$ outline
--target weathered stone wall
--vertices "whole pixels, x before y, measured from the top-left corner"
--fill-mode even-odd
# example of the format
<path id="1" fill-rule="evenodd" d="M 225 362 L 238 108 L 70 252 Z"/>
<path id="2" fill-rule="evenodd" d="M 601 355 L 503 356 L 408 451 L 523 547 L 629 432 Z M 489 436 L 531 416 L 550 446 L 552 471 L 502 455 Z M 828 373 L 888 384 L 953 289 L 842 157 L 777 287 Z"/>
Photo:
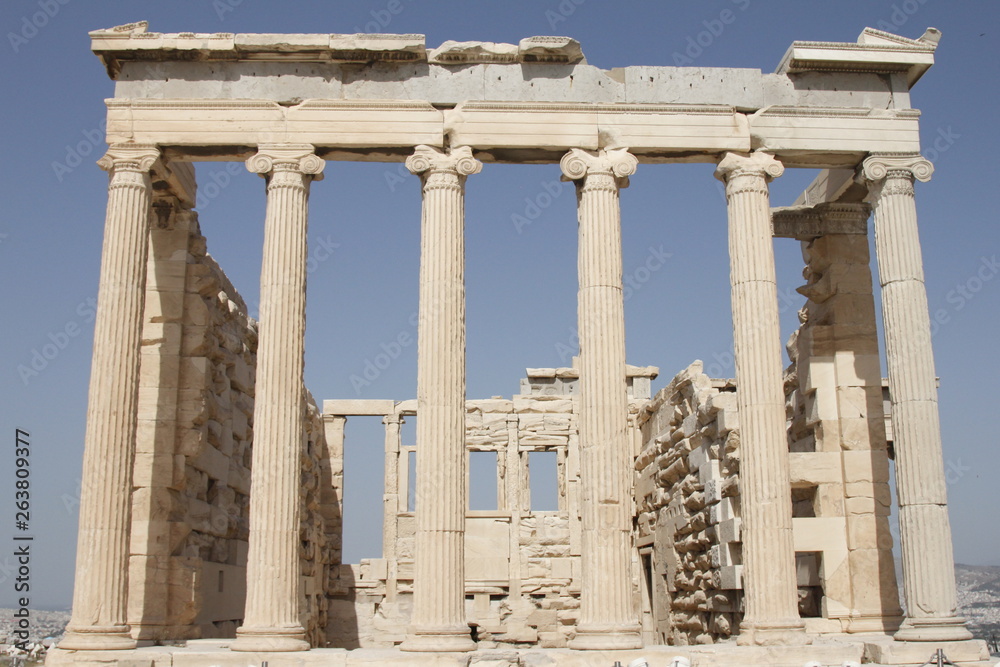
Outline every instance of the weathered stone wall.
<path id="1" fill-rule="evenodd" d="M 793 528 L 800 613 L 811 633 L 891 631 L 899 622 L 898 594 L 891 556 L 889 470 L 867 236 L 860 234 L 831 234 L 803 243 L 806 285 L 799 290 L 808 299 L 800 314 L 801 325 L 787 345 L 792 364 L 785 371 L 785 382 Z M 636 461 L 637 542 L 646 590 L 644 626 L 647 641 L 680 644 L 716 642 L 738 632 L 742 592 L 741 529 L 739 498 L 739 425 L 734 384 L 707 378 L 697 362 L 679 374 L 645 406 L 639 417 L 643 445 Z"/>
<path id="2" fill-rule="evenodd" d="M 331 574 L 339 569 L 340 555 L 339 551 L 341 527 L 339 521 L 329 521 L 324 508 L 334 484 L 329 463 L 330 457 L 320 410 L 312 396 L 307 393 L 305 440 L 302 455 L 302 468 L 300 493 L 302 504 L 301 543 L 301 574 L 303 578 L 303 592 L 302 617 L 308 640 L 313 647 L 327 646 L 326 629 L 330 619 L 328 615 Z"/>
<path id="3" fill-rule="evenodd" d="M 467 511 L 465 531 L 467 619 L 473 624 L 480 647 L 517 646 L 565 647 L 575 634 L 580 604 L 581 517 L 579 507 L 578 372 L 575 368 L 528 369 L 528 377 L 521 381 L 521 393 L 510 399 L 498 398 L 466 401 L 466 446 L 469 454 L 486 452 L 496 456 L 497 509 Z M 411 611 L 415 516 L 406 507 L 408 457 L 417 447 L 403 445 L 398 453 L 397 493 L 386 491 L 391 502 L 402 503 L 393 527 L 385 534 L 395 558 L 367 559 L 358 564 L 342 565 L 336 572 L 327 635 L 333 647 L 388 647 L 402 642 Z M 556 457 L 556 475 L 540 483 L 553 486 L 558 505 L 546 511 L 532 510 L 531 477 L 542 474 L 529 463 L 533 452 L 548 452 Z M 633 414 L 649 397 L 649 384 L 657 369 L 628 366 L 627 388 Z M 395 413 L 405 418 L 415 413 L 415 400 L 394 404 Z M 331 425 L 344 417 L 329 413 L 323 416 Z M 332 467 L 342 471 L 342 454 Z"/>
<path id="4" fill-rule="evenodd" d="M 133 480 L 133 523 L 130 566 L 130 620 L 139 638 L 158 640 L 233 636 L 242 618 L 245 595 L 257 325 L 248 314 L 246 304 L 208 252 L 194 212 L 174 209 L 152 230 L 142 348 L 139 420 Z M 325 624 L 326 569 L 331 561 L 326 530 L 319 509 L 318 490 L 330 482 L 320 463 L 326 448 L 317 407 L 310 397 L 307 434 L 303 444 L 302 498 L 304 504 L 302 536 L 304 589 L 303 613 L 310 639 L 320 645 Z"/>
<path id="5" fill-rule="evenodd" d="M 868 237 L 862 234 L 831 234 L 803 242 L 806 285 L 798 289 L 808 300 L 800 312 L 801 326 L 787 344 L 792 364 L 785 373 L 795 523 L 800 545 L 800 606 L 802 613 L 837 621 L 815 629 L 856 632 L 893 630 L 901 620 L 891 548 L 889 469 Z M 839 531 L 844 537 L 840 545 L 833 544 L 829 537 Z"/>
<path id="6" fill-rule="evenodd" d="M 738 485 L 739 461 L 739 434 L 734 387 L 728 383 L 710 380 L 702 371 L 701 362 L 695 362 L 672 380 L 646 406 L 639 419 L 643 445 L 636 462 L 637 541 L 642 558 L 649 605 L 643 627 L 652 641 L 680 645 L 714 643 L 736 633 L 740 618 L 741 557 Z"/>

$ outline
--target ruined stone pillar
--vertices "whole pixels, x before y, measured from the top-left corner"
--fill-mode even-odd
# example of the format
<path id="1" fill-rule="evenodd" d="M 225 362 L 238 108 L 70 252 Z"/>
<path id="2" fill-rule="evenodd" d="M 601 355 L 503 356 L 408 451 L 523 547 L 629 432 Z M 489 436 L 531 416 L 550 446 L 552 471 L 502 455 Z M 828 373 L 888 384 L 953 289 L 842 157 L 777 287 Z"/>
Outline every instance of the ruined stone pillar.
<path id="1" fill-rule="evenodd" d="M 469 651 L 475 648 L 465 616 L 464 567 L 464 526 L 466 505 L 465 386 L 464 196 L 465 177 L 480 172 L 481 166 L 468 147 L 456 148 L 447 153 L 427 146 L 419 146 L 406 162 L 407 169 L 421 177 L 423 191 L 418 333 L 417 462 L 416 542 L 412 623 L 401 649 L 409 651 Z"/>
<path id="2" fill-rule="evenodd" d="M 329 476 L 330 484 L 321 490 L 321 511 L 326 527 L 327 533 L 331 538 L 333 549 L 332 559 L 330 565 L 335 568 L 342 564 L 343 544 L 343 474 L 345 430 L 347 417 L 341 415 L 323 414 L 324 433 L 327 447 L 327 458 L 321 464 Z"/>
<path id="3" fill-rule="evenodd" d="M 126 618 L 132 472 L 136 431 L 140 335 L 144 306 L 147 250 L 152 187 L 149 171 L 160 155 L 156 146 L 116 144 L 97 163 L 110 174 L 88 401 L 72 618 L 59 648 L 77 650 L 131 649 L 135 647 Z"/>
<path id="4" fill-rule="evenodd" d="M 925 289 L 914 196 L 914 179 L 928 182 L 933 171 L 932 164 L 918 155 L 871 155 L 862 163 L 862 176 L 869 181 L 870 200 L 874 208 L 876 250 L 882 294 L 883 316 L 894 447 L 906 617 L 895 638 L 910 641 L 970 640 L 971 634 L 957 613 L 953 552 L 947 506 L 946 489 L 928 306 Z"/>
<path id="5" fill-rule="evenodd" d="M 737 642 L 743 644 L 794 644 L 807 642 L 804 626 L 798 614 L 796 572 L 792 531 L 791 496 L 776 278 L 770 213 L 768 181 L 783 174 L 783 165 L 769 154 L 757 152 L 748 157 L 729 152 L 718 165 L 715 175 L 726 184 L 731 272 L 731 288 L 738 409 L 740 417 L 740 493 L 742 506 L 745 613 Z"/>
<path id="6" fill-rule="evenodd" d="M 574 148 L 562 158 L 560 165 L 565 179 L 574 181 L 577 187 L 579 232 L 578 267 L 579 276 L 578 323 L 580 354 L 580 406 L 579 425 L 582 497 L 582 550 L 581 615 L 571 647 L 577 649 L 628 649 L 641 647 L 640 623 L 632 592 L 632 517 L 634 508 L 632 486 L 632 445 L 627 436 L 628 413 L 625 356 L 625 343 L 619 189 L 628 186 L 628 176 L 635 172 L 638 160 L 624 149 L 589 152 Z"/>
<path id="7" fill-rule="evenodd" d="M 508 414 L 505 419 L 507 435 L 504 468 L 505 503 L 503 507 L 510 511 L 510 519 L 508 549 L 509 557 L 509 597 L 513 600 L 520 600 L 522 585 L 521 572 L 520 527 L 523 501 L 521 491 L 524 479 L 519 448 L 519 416 L 515 414 Z"/>
<path id="8" fill-rule="evenodd" d="M 383 421 L 385 428 L 385 467 L 383 504 L 384 508 L 382 557 L 387 560 L 388 572 L 386 587 L 386 601 L 394 601 L 396 597 L 397 577 L 397 526 L 400 507 L 398 491 L 399 481 L 400 429 L 403 420 L 400 414 L 395 413 L 384 416 Z"/>
<path id="9" fill-rule="evenodd" d="M 264 145 L 247 162 L 248 169 L 267 178 L 265 233 L 260 286 L 260 318 L 256 374 L 246 606 L 243 623 L 231 648 L 238 651 L 296 651 L 309 649 L 300 617 L 300 477 L 305 411 L 303 375 L 304 355 L 308 198 L 310 183 L 320 178 L 325 164 L 308 145 Z"/>

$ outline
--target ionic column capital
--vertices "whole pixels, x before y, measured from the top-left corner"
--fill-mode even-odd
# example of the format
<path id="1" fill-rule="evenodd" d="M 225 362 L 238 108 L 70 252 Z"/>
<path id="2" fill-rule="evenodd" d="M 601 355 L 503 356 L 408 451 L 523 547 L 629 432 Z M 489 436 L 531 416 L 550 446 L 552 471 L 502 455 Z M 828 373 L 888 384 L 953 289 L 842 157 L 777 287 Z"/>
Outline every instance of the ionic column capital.
<path id="1" fill-rule="evenodd" d="M 872 154 L 862 162 L 859 175 L 865 180 L 872 182 L 879 182 L 891 177 L 899 177 L 926 182 L 930 180 L 934 170 L 933 164 L 925 158 L 918 154 L 890 153 Z"/>
<path id="2" fill-rule="evenodd" d="M 591 175 L 601 175 L 610 177 L 619 189 L 629 186 L 629 176 L 635 173 L 638 163 L 638 159 L 625 148 L 608 149 L 597 151 L 589 151 L 577 148 L 573 148 L 562 157 L 560 165 L 564 181 L 580 181 Z"/>
<path id="3" fill-rule="evenodd" d="M 295 172 L 310 177 L 314 181 L 322 180 L 322 173 L 325 167 L 325 161 L 315 154 L 315 147 L 309 144 L 260 144 L 258 148 L 258 152 L 246 160 L 246 166 L 249 171 L 266 177 L 277 171 Z"/>
<path id="4" fill-rule="evenodd" d="M 472 149 L 467 146 L 454 147 L 448 151 L 426 145 L 419 145 L 415 149 L 413 154 L 406 159 L 405 166 L 412 174 L 421 176 L 426 182 L 427 177 L 436 174 L 446 174 L 460 179 L 480 172 L 483 164 L 473 156 Z"/>
<path id="5" fill-rule="evenodd" d="M 727 153 L 719 163 L 714 173 L 716 178 L 731 186 L 737 177 L 746 176 L 758 178 L 762 178 L 767 182 L 782 175 L 784 171 L 784 165 L 773 156 L 768 153 L 757 151 L 747 156 L 736 153 Z"/>
<path id="6" fill-rule="evenodd" d="M 155 145 L 149 144 L 112 144 L 104 155 L 97 161 L 97 165 L 102 169 L 111 173 L 118 171 L 131 171 L 145 173 L 149 171 L 161 155 L 159 148 Z"/>

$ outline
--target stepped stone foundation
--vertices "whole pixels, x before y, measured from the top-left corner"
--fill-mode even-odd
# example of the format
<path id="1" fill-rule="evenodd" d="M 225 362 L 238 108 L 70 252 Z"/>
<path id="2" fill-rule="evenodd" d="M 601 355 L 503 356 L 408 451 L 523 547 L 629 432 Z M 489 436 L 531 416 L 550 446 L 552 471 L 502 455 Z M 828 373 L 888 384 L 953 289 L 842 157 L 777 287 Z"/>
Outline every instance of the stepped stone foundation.
<path id="1" fill-rule="evenodd" d="M 154 33 L 139 22 L 91 33 L 92 47 L 117 85 L 108 105 L 108 202 L 87 425 L 74 608 L 66 638 L 47 657 L 50 665 L 673 665 L 921 665 L 940 649 L 959 665 L 991 664 L 957 614 L 934 371 L 913 184 L 930 179 L 909 90 L 933 63 L 939 31 L 911 39 L 867 28 L 855 43 L 794 42 L 772 75 L 751 69 L 629 67 L 607 71 L 586 64 L 579 42 L 565 37 L 534 37 L 512 44 L 449 42 L 429 50 L 422 35 Z M 303 383 L 309 197 L 329 160 L 403 162 L 421 185 L 421 257 L 416 398 L 314 401 Z M 465 180 L 496 163 L 544 163 L 578 188 L 580 353 L 567 368 L 528 368 L 517 396 L 469 400 L 465 394 Z M 735 378 L 712 378 L 696 360 L 651 396 L 658 368 L 625 364 L 620 198 L 643 163 L 713 163 L 727 197 Z M 194 161 L 244 161 L 266 192 L 259 322 L 210 255 L 198 224 Z M 383 557 L 342 563 L 345 424 L 356 416 L 380 417 L 384 425 Z M 781 351 L 773 243 L 800 242 L 804 261 L 800 326 Z M 772 209 L 768 183 L 795 167 L 823 170 L 793 205 Z M 874 231 L 888 364 L 882 381 L 868 227 Z M 889 521 L 895 467 L 903 580 L 896 579 Z M 497 488 L 495 509 L 469 510 L 469 485 L 481 481 Z M 493 479 L 469 479 L 473 456 L 490 461 Z M 402 428 L 417 419 L 417 444 L 404 443 Z M 546 508 L 531 493 L 548 486 L 556 500 Z"/>

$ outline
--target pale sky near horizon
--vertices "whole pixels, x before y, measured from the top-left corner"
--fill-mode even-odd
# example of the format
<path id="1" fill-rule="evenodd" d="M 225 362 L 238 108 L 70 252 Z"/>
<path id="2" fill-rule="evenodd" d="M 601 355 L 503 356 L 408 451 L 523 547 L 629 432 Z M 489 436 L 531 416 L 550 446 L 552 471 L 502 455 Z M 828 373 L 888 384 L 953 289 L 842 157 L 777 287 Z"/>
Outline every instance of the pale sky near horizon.
<path id="1" fill-rule="evenodd" d="M 915 86 L 911 102 L 920 110 L 923 153 L 935 163 L 934 179 L 916 187 L 929 305 L 937 316 L 934 337 L 951 520 L 958 563 L 1000 565 L 1000 520 L 993 511 L 1000 458 L 997 429 L 1000 232 L 996 203 L 997 108 L 1000 59 L 1000 4 L 985 1 L 895 0 L 792 1 L 712 0 L 697 3 L 609 2 L 603 0 L 471 1 L 363 0 L 356 2 L 229 0 L 126 1 L 11 0 L 0 7 L 4 91 L 0 275 L 4 326 L 0 388 L 2 425 L 8 441 L 0 474 L 0 506 L 9 507 L 0 542 L 14 537 L 14 431 L 19 428 L 32 434 L 32 607 L 65 608 L 71 603 L 78 492 L 107 178 L 94 163 L 103 153 L 104 99 L 113 96 L 113 83 L 89 48 L 87 31 L 145 19 L 156 32 L 381 32 L 426 34 L 429 48 L 451 39 L 516 43 L 531 35 L 569 35 L 579 40 L 590 64 L 606 69 L 634 65 L 758 68 L 771 73 L 793 40 L 854 42 L 866 25 L 916 38 L 930 25 L 943 30 L 935 64 Z M 415 397 L 416 345 L 407 346 L 366 385 L 354 380 L 402 333 L 416 335 L 410 316 L 416 310 L 420 200 L 418 182 L 397 164 L 331 162 L 312 191 L 309 239 L 316 263 L 309 275 L 306 381 L 316 399 Z M 525 367 L 568 365 L 576 318 L 576 216 L 572 188 L 559 182 L 558 165 L 486 165 L 467 185 L 468 397 L 516 394 Z M 696 358 L 715 376 L 733 376 L 725 202 L 710 165 L 641 165 L 622 195 L 624 270 L 637 284 L 626 304 L 628 363 L 661 367 L 654 391 Z M 199 163 L 200 222 L 210 250 L 255 312 L 263 231 L 264 182 L 238 165 Z M 380 555 L 382 425 L 372 418 L 348 421 L 345 556 L 349 560 Z M 796 241 L 775 241 L 784 338 L 796 327 L 802 260 Z M 789 205 L 817 172 L 790 168 L 772 186 L 772 205 Z M 13 604 L 12 547 L 0 549 L 0 607 Z M 652 256 L 666 258 L 655 273 L 635 272 Z M 715 23 L 725 10 L 735 18 L 727 24 Z"/>

